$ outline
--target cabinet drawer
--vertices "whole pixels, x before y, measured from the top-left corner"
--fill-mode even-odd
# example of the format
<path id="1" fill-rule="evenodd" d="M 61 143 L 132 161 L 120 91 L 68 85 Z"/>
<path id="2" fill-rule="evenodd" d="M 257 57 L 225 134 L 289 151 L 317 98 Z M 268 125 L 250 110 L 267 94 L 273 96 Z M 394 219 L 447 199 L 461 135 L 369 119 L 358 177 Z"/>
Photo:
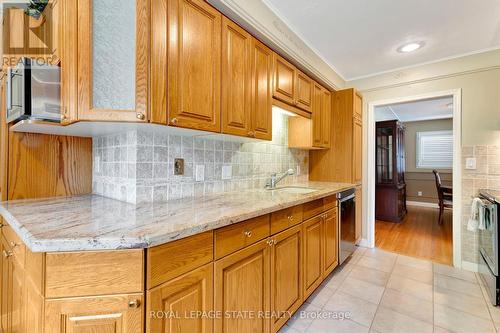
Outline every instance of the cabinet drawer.
<path id="1" fill-rule="evenodd" d="M 265 238 L 270 235 L 270 220 L 269 215 L 265 215 L 222 228 L 215 231 L 215 246 L 216 260 L 245 247 Z"/>
<path id="2" fill-rule="evenodd" d="M 122 251 L 74 252 L 50 253 L 46 253 L 45 296 L 48 298 L 84 296 L 91 295 L 101 295 L 127 293 L 142 292 L 144 284 L 143 281 L 144 270 L 143 263 L 143 250 L 126 250 Z"/>
<path id="3" fill-rule="evenodd" d="M 286 209 L 271 213 L 271 234 L 275 234 L 289 228 L 302 222 L 303 220 L 303 208 L 302 204 L 297 206 L 291 207 Z"/>
<path id="4" fill-rule="evenodd" d="M 332 195 L 334 196 L 325 197 L 323 200 L 324 206 L 324 211 L 329 210 L 334 208 L 337 207 L 338 203 L 336 195 Z"/>
<path id="5" fill-rule="evenodd" d="M 2 228 L 2 233 L 8 245 L 8 249 L 12 252 L 14 258 L 24 267 L 26 252 L 26 246 L 11 227 L 3 221 L 4 225 Z"/>
<path id="6" fill-rule="evenodd" d="M 151 248 L 147 250 L 147 289 L 150 289 L 206 264 L 213 260 L 213 231 L 209 231 L 201 234 L 196 235 L 169 243 Z"/>
<path id="7" fill-rule="evenodd" d="M 321 214 L 324 210 L 324 201 L 323 199 L 319 199 L 304 204 L 303 207 L 303 220 L 307 220 L 317 215 Z"/>

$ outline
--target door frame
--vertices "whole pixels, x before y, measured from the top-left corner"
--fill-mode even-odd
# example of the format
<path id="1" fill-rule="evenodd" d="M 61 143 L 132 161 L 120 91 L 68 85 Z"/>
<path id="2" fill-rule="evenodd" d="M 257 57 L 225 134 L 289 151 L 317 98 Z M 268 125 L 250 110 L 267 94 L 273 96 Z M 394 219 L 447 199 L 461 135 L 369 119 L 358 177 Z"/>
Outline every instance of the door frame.
<path id="1" fill-rule="evenodd" d="M 367 138 L 371 138 L 375 137 L 375 107 L 391 104 L 416 101 L 427 99 L 450 96 L 453 98 L 453 133 L 454 137 L 453 148 L 453 203 L 453 220 L 452 224 L 453 232 L 453 265 L 458 268 L 462 268 L 461 251 L 461 179 L 461 145 L 462 141 L 461 126 L 461 107 L 462 93 L 461 89 L 452 89 L 454 90 L 439 91 L 416 95 L 373 101 L 368 104 L 367 125 Z M 367 162 L 363 177 L 363 183 L 366 184 L 363 195 L 367 199 L 364 209 L 366 232 L 365 236 L 360 245 L 372 248 L 375 247 L 375 144 L 375 140 L 367 140 L 366 160 Z"/>

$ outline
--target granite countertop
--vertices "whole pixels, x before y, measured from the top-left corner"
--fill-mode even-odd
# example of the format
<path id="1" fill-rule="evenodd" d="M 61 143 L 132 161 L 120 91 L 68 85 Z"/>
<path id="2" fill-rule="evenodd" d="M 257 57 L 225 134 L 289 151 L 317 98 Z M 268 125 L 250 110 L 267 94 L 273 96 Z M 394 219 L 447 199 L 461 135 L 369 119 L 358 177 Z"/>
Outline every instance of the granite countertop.
<path id="1" fill-rule="evenodd" d="M 484 189 L 485 190 L 480 190 L 480 192 L 483 192 L 494 199 L 499 205 L 500 203 L 500 190 Z"/>
<path id="2" fill-rule="evenodd" d="M 328 196 L 356 186 L 354 184 L 321 182 L 307 182 L 293 185 L 315 188 L 319 190 L 309 194 L 297 194 L 262 189 L 246 190 L 213 195 L 197 198 L 189 198 L 158 203 L 132 204 L 95 195 L 12 201 L 0 203 L 0 213 L 32 252 L 49 252 L 146 248 L 166 243 L 192 235 L 221 227 L 279 210 Z"/>

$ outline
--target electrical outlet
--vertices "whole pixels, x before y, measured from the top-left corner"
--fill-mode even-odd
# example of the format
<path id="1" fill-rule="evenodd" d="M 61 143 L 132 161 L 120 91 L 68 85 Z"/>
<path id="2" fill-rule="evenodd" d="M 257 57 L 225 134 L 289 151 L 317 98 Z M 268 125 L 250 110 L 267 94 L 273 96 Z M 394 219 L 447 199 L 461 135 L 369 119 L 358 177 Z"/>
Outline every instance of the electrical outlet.
<path id="1" fill-rule="evenodd" d="M 232 169 L 231 165 L 223 165 L 222 168 L 222 179 L 224 180 L 231 179 L 232 175 Z"/>
<path id="2" fill-rule="evenodd" d="M 184 175 L 184 159 L 178 158 L 177 157 L 174 161 L 174 175 Z"/>
<path id="3" fill-rule="evenodd" d="M 476 158 L 472 157 L 473 158 L 466 158 L 466 163 L 465 168 L 469 170 L 475 170 L 477 167 L 476 162 Z"/>
<path id="4" fill-rule="evenodd" d="M 205 166 L 203 165 L 196 165 L 195 170 L 195 181 L 200 182 L 204 181 L 204 176 Z"/>
<path id="5" fill-rule="evenodd" d="M 423 195 L 423 192 L 422 191 L 418 191 L 417 194 L 419 197 Z"/>
<path id="6" fill-rule="evenodd" d="M 95 161 L 94 159 L 95 167 L 94 165 L 95 169 L 95 170 L 98 174 L 101 170 L 100 166 L 100 160 L 101 162 L 100 156 L 96 155 L 98 156 L 95 156 Z"/>

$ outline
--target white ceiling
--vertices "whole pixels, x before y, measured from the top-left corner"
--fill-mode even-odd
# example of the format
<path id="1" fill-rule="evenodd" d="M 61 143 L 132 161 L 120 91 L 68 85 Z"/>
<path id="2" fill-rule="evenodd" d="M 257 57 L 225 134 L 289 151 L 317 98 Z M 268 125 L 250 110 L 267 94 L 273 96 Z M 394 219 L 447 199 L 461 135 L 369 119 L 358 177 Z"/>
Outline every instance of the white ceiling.
<path id="1" fill-rule="evenodd" d="M 277 15 L 342 76 L 347 80 L 371 75 L 396 69 L 492 49 L 500 47 L 500 0 L 339 0 L 263 0 Z M 422 49 L 406 54 L 399 53 L 395 50 L 403 44 L 411 41 L 424 41 L 426 45 Z"/>
<path id="2" fill-rule="evenodd" d="M 453 107 L 452 109 L 453 102 L 452 97 L 442 97 L 444 98 L 431 99 L 404 103 L 394 104 L 378 107 L 375 108 L 375 117 L 376 121 L 394 120 L 397 119 L 403 122 L 430 120 L 452 118 L 453 114 Z"/>

